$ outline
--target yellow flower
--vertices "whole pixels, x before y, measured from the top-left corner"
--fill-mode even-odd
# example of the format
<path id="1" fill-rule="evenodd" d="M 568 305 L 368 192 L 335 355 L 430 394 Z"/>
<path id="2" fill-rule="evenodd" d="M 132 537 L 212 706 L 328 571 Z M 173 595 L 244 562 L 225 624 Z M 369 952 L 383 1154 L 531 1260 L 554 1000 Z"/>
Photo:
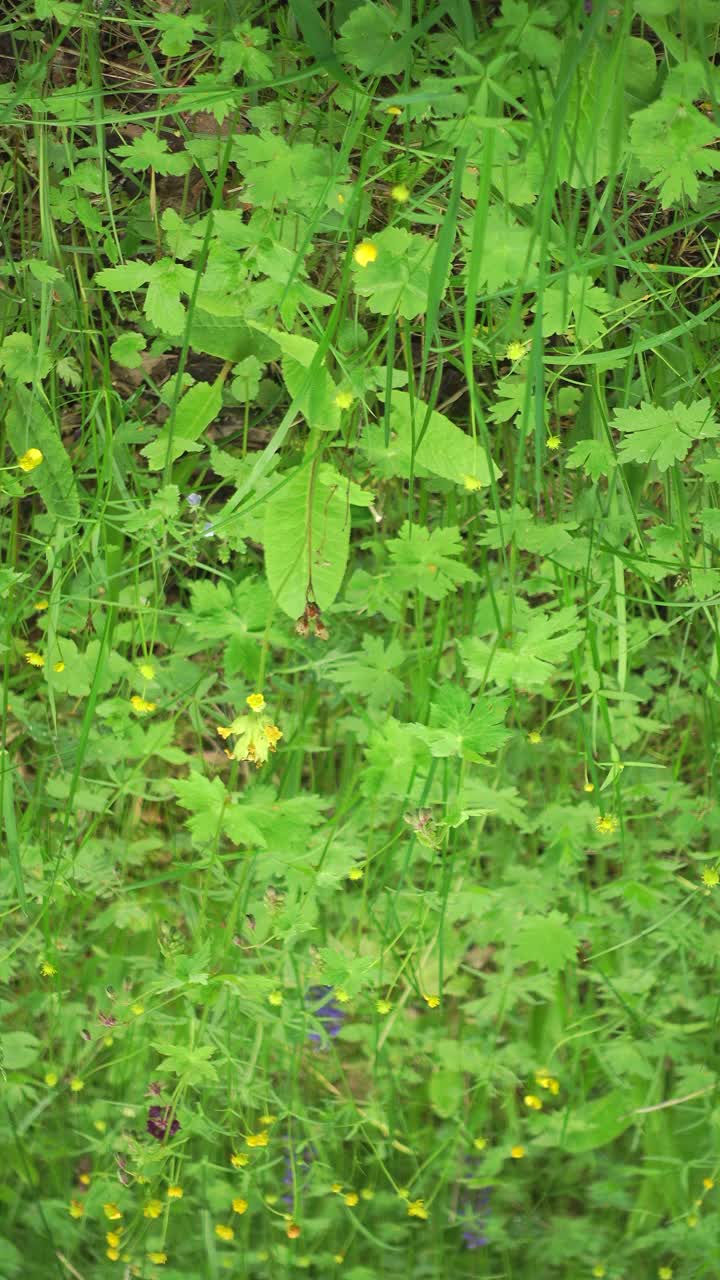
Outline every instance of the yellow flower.
<path id="1" fill-rule="evenodd" d="M 241 1197 L 237 1197 L 232 1200 L 232 1209 L 235 1214 L 242 1215 L 248 1210 L 248 1201 Z"/>
<path id="2" fill-rule="evenodd" d="M 359 1197 L 357 1193 L 353 1191 L 351 1191 L 345 1194 L 344 1199 L 345 1204 L 349 1207 L 355 1207 L 359 1201 Z"/>
<path id="3" fill-rule="evenodd" d="M 72 1077 L 70 1080 L 70 1087 L 71 1091 L 77 1093 L 84 1089 L 84 1083 L 82 1079 L 78 1077 Z"/>
<path id="4" fill-rule="evenodd" d="M 373 1199 L 375 1194 L 374 1190 L 370 1188 L 363 1188 L 360 1193 L 362 1200 L 369 1201 Z"/>
<path id="5" fill-rule="evenodd" d="M 333 1261 L 338 1264 L 341 1264 L 344 1260 L 345 1255 L 341 1253 L 338 1253 L 333 1256 Z"/>
<path id="6" fill-rule="evenodd" d="M 79 1219 L 84 1215 L 84 1205 L 76 1199 L 71 1199 L 69 1206 L 69 1213 L 72 1218 Z"/>
<path id="7" fill-rule="evenodd" d="M 265 707 L 265 700 L 262 692 L 249 695 L 246 699 L 246 704 L 254 711 L 259 712 Z"/>
<path id="8" fill-rule="evenodd" d="M 520 1145 L 516 1145 L 511 1148 L 510 1154 L 513 1159 L 521 1159 L 525 1157 L 526 1151 L 524 1146 Z"/>
<path id="9" fill-rule="evenodd" d="M 107 1219 L 113 1221 L 121 1219 L 123 1215 L 116 1203 L 112 1202 L 108 1202 L 103 1205 L 103 1210 Z"/>
<path id="10" fill-rule="evenodd" d="M 131 1013 L 135 1016 L 140 1016 L 144 1013 L 145 1009 L 143 1003 L 137 1002 L 131 1006 Z"/>
<path id="11" fill-rule="evenodd" d="M 57 673 L 61 673 L 65 668 L 65 664 L 61 659 L 53 664 L 53 670 Z"/>
<path id="12" fill-rule="evenodd" d="M 253 1135 L 246 1136 L 245 1141 L 247 1146 L 251 1148 L 265 1147 L 268 1143 L 268 1133 L 264 1131 Z"/>
<path id="13" fill-rule="evenodd" d="M 526 345 L 522 342 L 516 340 L 510 342 L 507 347 L 505 354 L 507 359 L 516 362 L 522 359 L 525 355 L 527 350 Z"/>
<path id="14" fill-rule="evenodd" d="M 535 1095 L 527 1094 L 523 1100 L 525 1105 L 530 1109 L 538 1110 L 542 1109 L 542 1102 L 540 1098 Z"/>
<path id="15" fill-rule="evenodd" d="M 542 1088 L 550 1091 L 556 1096 L 559 1091 L 559 1081 L 545 1070 L 542 1070 L 535 1073 L 535 1079 L 537 1084 Z"/>
<path id="16" fill-rule="evenodd" d="M 485 1149 L 487 1145 L 487 1138 L 480 1136 L 473 1139 L 473 1145 L 476 1150 L 481 1151 Z"/>
<path id="17" fill-rule="evenodd" d="M 141 663 L 138 668 L 140 675 L 146 680 L 153 680 L 155 675 L 155 669 L 153 665 L 149 663 Z"/>
<path id="18" fill-rule="evenodd" d="M 394 201 L 398 203 L 403 203 L 407 202 L 410 196 L 410 190 L 404 183 L 400 183 L 393 186 L 391 190 L 391 196 Z"/>
<path id="19" fill-rule="evenodd" d="M 598 815 L 595 821 L 596 830 L 601 834 L 612 834 L 618 830 L 619 824 L 618 819 L 612 815 Z"/>
<path id="20" fill-rule="evenodd" d="M 288 1239 L 297 1239 L 301 1234 L 301 1229 L 299 1225 L 291 1221 L 290 1220 L 287 1227 L 286 1234 Z"/>
<path id="21" fill-rule="evenodd" d="M 542 736 L 539 731 L 535 730 L 531 730 L 527 736 L 527 741 L 532 745 L 539 745 L 542 741 Z"/>
<path id="22" fill-rule="evenodd" d="M 107 1123 L 103 1120 L 96 1120 L 93 1122 L 95 1130 L 102 1134 L 107 1130 Z"/>
<path id="23" fill-rule="evenodd" d="M 338 1194 L 342 1192 L 343 1184 L 340 1182 L 334 1182 L 331 1186 L 331 1190 L 334 1194 Z"/>
<path id="24" fill-rule="evenodd" d="M 138 695 L 134 695 L 130 698 L 130 702 L 133 708 L 139 715 L 150 714 L 156 710 L 156 703 L 148 701 Z"/>
<path id="25" fill-rule="evenodd" d="M 415 1217 L 424 1220 L 428 1220 L 428 1212 L 422 1199 L 418 1199 L 413 1201 L 408 1202 L 407 1209 L 408 1216 Z"/>
<path id="26" fill-rule="evenodd" d="M 377 247 L 370 241 L 364 241 L 357 245 L 354 251 L 353 258 L 357 265 L 363 268 L 376 260 L 378 255 Z"/>
<path id="27" fill-rule="evenodd" d="M 348 873 L 348 877 L 351 881 L 358 882 L 363 878 L 364 872 L 363 868 L 357 866 L 350 868 Z"/>
<path id="28" fill-rule="evenodd" d="M 606 1275 L 606 1271 L 604 1266 L 600 1265 L 593 1266 L 592 1274 L 597 1280 L 601 1280 Z"/>
<path id="29" fill-rule="evenodd" d="M 108 1231 L 106 1234 L 106 1241 L 109 1247 L 114 1249 L 119 1248 L 121 1242 L 121 1238 L 119 1233 L 115 1231 Z"/>
<path id="30" fill-rule="evenodd" d="M 119 1260 L 120 1256 L 119 1250 L 113 1247 L 109 1247 L 106 1251 L 106 1256 L 109 1260 L 114 1261 Z"/>
<path id="31" fill-rule="evenodd" d="M 166 1264 L 168 1260 L 168 1256 L 165 1252 L 159 1251 L 152 1251 L 147 1253 L 147 1256 L 150 1262 L 156 1265 L 162 1265 Z"/>
<path id="32" fill-rule="evenodd" d="M 268 741 L 271 751 L 275 751 L 277 742 L 283 737 L 283 734 L 275 724 L 268 724 L 264 726 L 264 732 Z"/>
<path id="33" fill-rule="evenodd" d="M 673 1275 L 673 1271 L 671 1267 L 665 1266 L 659 1267 L 658 1274 L 659 1280 L 672 1280 Z"/>
<path id="34" fill-rule="evenodd" d="M 348 992 L 343 988 L 337 988 L 335 991 L 335 997 L 338 1002 L 342 1004 L 349 1003 L 351 998 Z"/>
<path id="35" fill-rule="evenodd" d="M 440 1006 L 440 997 L 435 994 L 425 994 L 422 996 L 429 1008 L 434 1009 Z"/>
<path id="36" fill-rule="evenodd" d="M 250 695 L 247 701 L 254 699 L 258 704 L 253 707 L 254 715 L 250 716 L 246 714 L 240 715 L 228 726 L 218 726 L 218 731 L 222 737 L 226 739 L 231 736 L 237 739 L 231 751 L 225 751 L 230 758 L 254 762 L 258 768 L 267 761 L 270 751 L 274 752 L 278 741 L 283 735 L 277 726 L 271 723 L 268 716 L 261 714 L 264 699 L 262 694 Z M 262 707 L 258 701 L 262 699 Z"/>
<path id="37" fill-rule="evenodd" d="M 220 736 L 225 740 L 229 738 L 233 732 L 232 728 L 228 726 L 217 726 L 217 731 Z"/>
<path id="38" fill-rule="evenodd" d="M 157 1199 L 152 1199 L 146 1203 L 143 1209 L 143 1213 L 146 1218 L 153 1219 L 157 1219 L 160 1215 L 164 1206 L 161 1201 Z"/>
<path id="39" fill-rule="evenodd" d="M 25 472 L 30 472 L 43 462 L 43 454 L 38 448 L 30 448 L 21 456 L 17 458 L 18 466 Z"/>
<path id="40" fill-rule="evenodd" d="M 561 439 L 557 434 L 552 434 L 546 438 L 546 446 L 549 451 L 557 451 L 559 448 L 561 443 Z"/>
<path id="41" fill-rule="evenodd" d="M 393 116 L 399 116 L 402 112 L 402 108 L 395 105 L 391 105 L 386 108 L 386 114 Z"/>
<path id="42" fill-rule="evenodd" d="M 264 1126 L 270 1126 L 277 1121 L 277 1116 L 269 1113 L 265 1113 L 259 1117 L 260 1123 Z"/>
<path id="43" fill-rule="evenodd" d="M 78 1179 L 81 1184 L 85 1187 L 90 1186 L 91 1182 L 91 1176 L 87 1173 L 80 1174 Z"/>
<path id="44" fill-rule="evenodd" d="M 51 1088 L 56 1087 L 58 1080 L 58 1076 L 54 1071 L 50 1071 L 45 1074 L 44 1081 L 47 1086 Z"/>
<path id="45" fill-rule="evenodd" d="M 705 868 L 701 874 L 701 878 L 704 885 L 709 888 L 716 887 L 720 882 L 720 871 L 716 868 Z"/>
<path id="46" fill-rule="evenodd" d="M 466 491 L 473 492 L 478 491 L 482 489 L 482 482 L 472 475 L 466 474 L 463 478 L 464 487 Z"/>
<path id="47" fill-rule="evenodd" d="M 376 1009 L 377 1013 L 384 1016 L 390 1013 L 392 1006 L 388 1000 L 384 999 L 379 999 L 376 1003 Z"/>
<path id="48" fill-rule="evenodd" d="M 350 408 L 353 402 L 353 397 L 351 393 L 347 391 L 339 391 L 336 395 L 334 401 L 335 405 L 342 410 L 346 410 Z"/>
<path id="49" fill-rule="evenodd" d="M 26 663 L 37 668 L 42 668 L 44 665 L 44 659 L 42 655 L 35 651 L 27 651 L 24 655 Z"/>
<path id="50" fill-rule="evenodd" d="M 705 1177 L 703 1180 L 703 1187 L 708 1190 L 713 1189 L 715 1184 L 713 1178 L 709 1177 Z"/>
<path id="51" fill-rule="evenodd" d="M 591 793 L 595 790 L 594 785 L 591 781 L 586 781 L 584 785 L 583 790 L 587 793 Z"/>
<path id="52" fill-rule="evenodd" d="M 37 612 L 41 612 L 47 610 L 49 606 L 49 602 L 45 600 L 38 600 L 33 604 L 32 608 Z"/>
<path id="53" fill-rule="evenodd" d="M 170 1185 L 167 1189 L 167 1197 L 170 1199 L 182 1199 L 184 1193 L 181 1185 Z"/>
<path id="54" fill-rule="evenodd" d="M 215 1233 L 218 1238 L 226 1242 L 231 1242 L 234 1238 L 234 1232 L 232 1228 L 223 1224 L 216 1224 L 215 1229 Z"/>
<path id="55" fill-rule="evenodd" d="M 280 1007 L 283 1002 L 283 995 L 281 991 L 275 990 L 268 995 L 268 1002 L 275 1007 Z"/>
<path id="56" fill-rule="evenodd" d="M 248 1156 L 243 1153 L 233 1153 L 230 1158 L 230 1162 L 234 1168 L 240 1168 L 245 1167 L 248 1163 Z"/>
<path id="57" fill-rule="evenodd" d="M 40 971 L 42 976 L 47 977 L 51 977 L 56 975 L 57 971 L 56 967 L 47 960 L 43 960 L 40 964 Z"/>

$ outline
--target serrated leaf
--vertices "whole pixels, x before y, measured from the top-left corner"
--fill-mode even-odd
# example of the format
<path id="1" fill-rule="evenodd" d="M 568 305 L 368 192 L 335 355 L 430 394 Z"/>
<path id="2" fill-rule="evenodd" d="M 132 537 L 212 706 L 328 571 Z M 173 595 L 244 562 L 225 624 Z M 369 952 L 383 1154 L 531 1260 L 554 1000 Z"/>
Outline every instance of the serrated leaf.
<path id="1" fill-rule="evenodd" d="M 186 822 L 195 843 L 200 845 L 213 844 L 219 836 L 226 803 L 226 790 L 221 778 L 216 777 L 211 780 L 192 770 L 187 779 L 174 779 L 172 785 L 180 806 L 190 812 L 191 816 Z"/>
<path id="2" fill-rule="evenodd" d="M 477 761 L 481 759 L 489 752 L 498 750 L 510 735 L 504 724 L 509 702 L 504 698 L 486 698 L 474 703 L 466 691 L 455 684 L 443 684 L 431 705 L 429 726 L 415 724 L 411 726 L 415 735 L 428 746 L 432 755 L 441 758 L 453 757 Z"/>
<path id="3" fill-rule="evenodd" d="M 490 470 L 486 451 L 480 443 L 464 432 L 448 418 L 420 400 L 411 398 L 407 392 L 392 390 L 390 415 L 392 464 L 395 474 L 410 476 L 414 439 L 415 443 L 414 461 L 416 467 L 466 488 L 475 488 L 490 484 Z M 364 440 L 366 450 L 373 459 L 381 459 L 385 450 L 383 429 L 379 427 L 368 431 Z M 499 476 L 502 472 L 493 464 L 495 475 Z"/>
<path id="4" fill-rule="evenodd" d="M 217 417 L 222 406 L 222 385 L 219 380 L 213 383 L 197 383 L 188 389 L 179 401 L 173 418 L 156 439 L 141 450 L 142 455 L 147 458 L 150 470 L 161 470 L 168 462 L 172 462 L 187 452 L 198 452 L 203 447 L 195 444 L 199 436 Z"/>
<path id="5" fill-rule="evenodd" d="M 333 603 L 342 583 L 348 559 L 350 526 L 349 508 L 340 483 L 325 484 L 311 463 L 290 472 L 288 481 L 267 500 L 264 528 L 265 563 L 269 585 L 279 605 L 290 617 L 297 618 L 302 614 L 309 599 L 314 599 L 321 611 Z"/>
<path id="6" fill-rule="evenodd" d="M 398 18 L 392 10 L 378 4 L 368 3 L 355 9 L 341 28 L 338 50 L 343 61 L 372 76 L 392 75 L 401 72 L 408 56 L 402 47 L 396 49 L 393 37 L 397 36 L 401 28 Z"/>
<path id="7" fill-rule="evenodd" d="M 577 940 L 574 932 L 566 922 L 567 916 L 557 911 L 552 911 L 547 916 L 539 915 L 530 915 L 523 917 L 514 941 L 515 958 L 518 964 L 535 963 L 541 969 L 546 969 L 552 973 L 557 973 L 571 960 L 576 956 Z"/>
<path id="8" fill-rule="evenodd" d="M 51 516 L 71 522 L 80 519 L 80 506 L 72 466 L 63 444 L 59 430 L 42 407 L 37 393 L 17 384 L 13 390 L 13 403 L 6 420 L 7 435 L 15 454 L 19 457 L 32 447 L 40 449 L 44 461 L 32 472 L 32 479 Z"/>
<path id="9" fill-rule="evenodd" d="M 706 397 L 689 405 L 677 401 L 670 410 L 643 401 L 639 408 L 616 409 L 612 422 L 613 427 L 623 433 L 624 438 L 617 449 L 620 462 L 655 462 L 661 471 L 667 470 L 674 462 L 684 460 L 696 440 L 716 437 L 720 432 L 720 424 L 714 416 L 709 399 Z"/>

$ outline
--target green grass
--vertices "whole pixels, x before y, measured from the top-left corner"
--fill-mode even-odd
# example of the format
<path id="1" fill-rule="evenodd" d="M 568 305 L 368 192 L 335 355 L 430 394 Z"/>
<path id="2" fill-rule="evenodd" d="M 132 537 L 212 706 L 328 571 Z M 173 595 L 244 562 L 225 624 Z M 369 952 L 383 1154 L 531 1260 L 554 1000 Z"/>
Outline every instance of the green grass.
<path id="1" fill-rule="evenodd" d="M 428 1277 L 713 1280 L 720 1244 L 717 1079 L 719 513 L 718 16 L 710 1 L 569 2 L 242 5 L 223 0 L 167 5 L 36 0 L 1 18 L 0 601 L 2 700 L 0 759 L 2 1052 L 0 1278 L 98 1278 Z"/>

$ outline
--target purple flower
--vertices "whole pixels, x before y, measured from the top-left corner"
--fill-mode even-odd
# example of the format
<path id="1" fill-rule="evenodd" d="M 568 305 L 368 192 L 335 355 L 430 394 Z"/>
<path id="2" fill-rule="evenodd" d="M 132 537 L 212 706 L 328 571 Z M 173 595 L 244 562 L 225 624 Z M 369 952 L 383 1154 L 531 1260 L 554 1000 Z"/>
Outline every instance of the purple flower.
<path id="1" fill-rule="evenodd" d="M 483 1235 L 476 1231 L 469 1229 L 465 1229 L 462 1234 L 462 1238 L 465 1243 L 466 1248 L 472 1250 L 483 1247 L 489 1243 L 488 1237 Z"/>
<path id="2" fill-rule="evenodd" d="M 147 1122 L 147 1132 L 160 1141 L 164 1140 L 167 1136 L 172 1137 L 181 1127 L 171 1107 L 162 1107 L 154 1105 L 149 1108 Z"/>
<path id="3" fill-rule="evenodd" d="M 321 1023 L 326 1034 L 331 1038 L 336 1037 L 342 1028 L 346 1016 L 344 1010 L 338 1005 L 333 1002 L 333 987 L 327 986 L 312 986 L 306 994 L 306 1002 L 312 1006 L 311 1011 Z M 309 1031 L 308 1038 L 315 1044 L 320 1045 L 324 1039 L 318 1031 Z"/>
<path id="4" fill-rule="evenodd" d="M 186 498 L 187 504 L 192 508 L 196 508 L 200 506 L 202 502 L 202 498 L 200 494 L 192 491 Z"/>
<path id="5" fill-rule="evenodd" d="M 485 1228 L 485 1219 L 489 1212 L 489 1202 L 492 1188 L 483 1188 L 462 1205 L 459 1210 L 459 1216 L 463 1222 L 462 1238 L 467 1249 L 474 1250 L 489 1244 L 489 1237 L 484 1234 Z"/>

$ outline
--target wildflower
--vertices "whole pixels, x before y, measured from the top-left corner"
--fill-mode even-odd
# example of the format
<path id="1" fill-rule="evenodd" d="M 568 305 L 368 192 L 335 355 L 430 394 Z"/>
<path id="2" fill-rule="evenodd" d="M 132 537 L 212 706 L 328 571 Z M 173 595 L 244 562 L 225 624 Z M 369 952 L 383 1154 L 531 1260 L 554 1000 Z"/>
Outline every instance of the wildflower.
<path id="1" fill-rule="evenodd" d="M 427 1220 L 429 1215 L 424 1203 L 423 1199 L 418 1199 L 413 1201 L 409 1201 L 407 1205 L 407 1210 L 408 1216 L 418 1218 L 422 1220 Z"/>
<path id="2" fill-rule="evenodd" d="M 335 991 L 335 999 L 341 1004 L 349 1003 L 351 998 L 348 992 L 344 988 L 338 987 Z"/>
<path id="3" fill-rule="evenodd" d="M 424 994 L 423 998 L 430 1009 L 438 1008 L 440 1004 L 440 997 L 436 994 Z"/>
<path id="4" fill-rule="evenodd" d="M 354 251 L 353 258 L 357 265 L 363 268 L 376 260 L 378 255 L 377 247 L 370 241 L 364 241 L 357 245 Z"/>
<path id="5" fill-rule="evenodd" d="M 130 699 L 130 703 L 138 715 L 151 714 L 156 710 L 156 703 L 146 700 L 138 695 L 133 695 Z"/>
<path id="6" fill-rule="evenodd" d="M 345 1255 L 341 1253 L 333 1255 L 333 1261 L 338 1264 L 341 1264 L 344 1260 Z"/>
<path id="7" fill-rule="evenodd" d="M 351 881 L 358 882 L 363 878 L 364 872 L 363 868 L 357 866 L 350 868 L 348 873 L 348 877 Z"/>
<path id="8" fill-rule="evenodd" d="M 343 1010 L 333 1003 L 333 988 L 329 986 L 312 986 L 306 994 L 306 1002 L 311 1003 L 315 1006 L 311 1011 L 321 1024 L 322 1028 L 330 1038 L 335 1038 L 341 1030 L 346 1016 Z M 317 1031 L 309 1031 L 308 1038 L 319 1046 L 322 1042 L 322 1035 Z"/>
<path id="9" fill-rule="evenodd" d="M 357 1193 L 353 1191 L 351 1191 L 345 1194 L 344 1199 L 345 1204 L 349 1207 L 355 1207 L 359 1201 L 359 1197 Z"/>
<path id="10" fill-rule="evenodd" d="M 140 674 L 144 679 L 149 681 L 154 679 L 155 675 L 155 669 L 153 665 L 149 663 L 141 663 L 138 668 Z"/>
<path id="11" fill-rule="evenodd" d="M 470 492 L 480 491 L 482 487 L 482 482 L 472 475 L 466 474 L 463 478 L 464 488 Z"/>
<path id="12" fill-rule="evenodd" d="M 584 785 L 583 790 L 587 793 L 591 793 L 595 790 L 594 785 L 591 781 L 586 781 Z"/>
<path id="13" fill-rule="evenodd" d="M 240 1168 L 245 1167 L 248 1163 L 248 1157 L 243 1153 L 233 1153 L 230 1158 L 230 1162 L 234 1168 Z"/>
<path id="14" fill-rule="evenodd" d="M 32 608 L 37 612 L 41 612 L 47 610 L 49 607 L 49 602 L 45 600 L 38 600 L 33 604 Z"/>
<path id="15" fill-rule="evenodd" d="M 30 472 L 43 462 L 43 454 L 38 448 L 30 448 L 21 456 L 17 457 L 17 465 L 25 472 Z"/>
<path id="16" fill-rule="evenodd" d="M 50 1071 L 45 1074 L 44 1081 L 49 1088 L 53 1088 L 57 1085 L 58 1079 L 57 1075 L 54 1071 Z"/>
<path id="17" fill-rule="evenodd" d="M 386 108 L 386 114 L 396 117 L 402 114 L 402 108 L 395 105 L 391 105 Z"/>
<path id="18" fill-rule="evenodd" d="M 119 1260 L 120 1256 L 119 1250 L 113 1247 L 109 1247 L 106 1251 L 106 1256 L 109 1260 L 114 1261 Z"/>
<path id="19" fill-rule="evenodd" d="M 527 741 L 532 745 L 539 745 L 542 741 L 542 736 L 539 731 L 535 730 L 531 730 L 527 736 Z"/>
<path id="20" fill-rule="evenodd" d="M 546 446 L 548 450 L 553 452 L 559 449 L 561 443 L 561 439 L 557 434 L 552 434 L 546 438 Z"/>
<path id="21" fill-rule="evenodd" d="M 105 1215 L 108 1220 L 113 1221 L 120 1220 L 123 1215 L 116 1203 L 112 1202 L 108 1202 L 103 1205 L 103 1210 Z"/>
<path id="22" fill-rule="evenodd" d="M 398 203 L 403 203 L 407 202 L 410 196 L 410 190 L 404 183 L 400 183 L 393 186 L 391 190 L 391 196 L 394 201 Z"/>
<path id="23" fill-rule="evenodd" d="M 89 1187 L 91 1182 L 91 1176 L 87 1173 L 80 1173 L 78 1180 L 83 1187 Z"/>
<path id="24" fill-rule="evenodd" d="M 232 1200 L 232 1209 L 235 1214 L 242 1215 L 248 1210 L 248 1201 L 241 1197 L 237 1197 Z"/>
<path id="25" fill-rule="evenodd" d="M 342 1182 L 334 1182 L 331 1186 L 331 1190 L 334 1194 L 338 1194 L 342 1192 L 343 1186 Z"/>
<path id="26" fill-rule="evenodd" d="M 251 1148 L 265 1147 L 268 1143 L 268 1132 L 259 1132 L 259 1133 L 246 1136 L 245 1141 L 246 1145 Z"/>
<path id="27" fill-rule="evenodd" d="M 663 1266 L 658 1269 L 658 1273 L 659 1280 L 672 1280 L 673 1275 L 673 1271 L 671 1267 Z"/>
<path id="28" fill-rule="evenodd" d="M 149 1108 L 146 1127 L 148 1132 L 157 1139 L 162 1141 L 167 1136 L 173 1137 L 181 1127 L 170 1106 L 165 1108 L 155 1105 Z"/>
<path id="29" fill-rule="evenodd" d="M 596 830 L 601 834 L 613 834 L 619 828 L 619 823 L 616 817 L 612 815 L 598 815 L 595 821 Z"/>
<path id="30" fill-rule="evenodd" d="M 198 508 L 202 502 L 202 498 L 200 494 L 196 492 L 191 492 L 186 498 L 187 504 L 192 508 Z"/>
<path id="31" fill-rule="evenodd" d="M 559 1090 L 559 1081 L 544 1069 L 535 1073 L 535 1082 L 542 1088 L 548 1090 L 557 1096 Z"/>
<path id="32" fill-rule="evenodd" d="M 283 1002 L 283 996 L 282 992 L 275 990 L 268 995 L 268 1002 L 274 1007 L 280 1007 Z"/>
<path id="33" fill-rule="evenodd" d="M 384 999 L 379 999 L 376 1003 L 376 1010 L 378 1014 L 384 1016 L 390 1013 L 392 1006 L 388 1000 Z"/>
<path id="34" fill-rule="evenodd" d="M 529 1109 L 538 1110 L 542 1109 L 542 1102 L 540 1098 L 535 1095 L 527 1094 L 523 1098 L 524 1103 Z"/>
<path id="35" fill-rule="evenodd" d="M 505 354 L 506 358 L 514 362 L 521 360 L 525 355 L 527 350 L 526 345 L 522 342 L 516 340 L 510 342 L 507 347 Z"/>
<path id="36" fill-rule="evenodd" d="M 78 1199 L 71 1199 L 68 1210 L 71 1217 L 79 1220 L 84 1214 L 84 1205 Z"/>
<path id="37" fill-rule="evenodd" d="M 65 668 L 65 664 L 61 659 L 53 664 L 53 671 L 57 673 L 61 673 Z"/>
<path id="38" fill-rule="evenodd" d="M 120 1233 L 116 1231 L 108 1231 L 106 1234 L 106 1242 L 110 1248 L 119 1248 L 121 1241 Z"/>
<path id="39" fill-rule="evenodd" d="M 286 1234 L 288 1239 L 297 1239 L 301 1234 L 301 1229 L 299 1225 L 291 1221 L 290 1220 L 287 1227 Z"/>
<path id="40" fill-rule="evenodd" d="M 335 405 L 342 410 L 346 410 L 350 408 L 353 402 L 353 398 L 351 393 L 347 391 L 339 391 L 334 398 Z"/>
<path id="41" fill-rule="evenodd" d="M 713 1189 L 715 1184 L 713 1178 L 709 1177 L 705 1177 L 703 1180 L 703 1187 L 708 1190 Z"/>
<path id="42" fill-rule="evenodd" d="M 44 665 L 44 659 L 42 655 L 34 651 L 27 651 L 24 655 L 26 663 L 37 668 L 42 668 Z"/>
<path id="43" fill-rule="evenodd" d="M 513 1159 L 520 1159 L 524 1158 L 526 1151 L 525 1146 L 519 1145 L 514 1145 L 511 1149 L 510 1154 Z"/>
<path id="44" fill-rule="evenodd" d="M 275 752 L 278 741 L 283 737 L 282 731 L 271 721 L 269 716 L 261 714 L 266 702 L 262 694 L 252 694 L 246 700 L 254 715 L 241 714 L 228 726 L 218 726 L 218 732 L 226 741 L 231 735 L 237 739 L 231 751 L 225 751 L 230 758 L 254 762 L 258 768 L 267 761 L 270 752 Z"/>
<path id="45" fill-rule="evenodd" d="M 473 1145 L 476 1150 L 481 1151 L 485 1149 L 487 1145 L 487 1140 L 485 1137 L 479 1136 L 473 1140 Z"/>
<path id="46" fill-rule="evenodd" d="M 70 1079 L 70 1088 L 72 1092 L 78 1093 L 84 1089 L 84 1081 L 80 1078 L 75 1076 Z"/>
<path id="47" fill-rule="evenodd" d="M 604 1266 L 600 1265 L 593 1266 L 592 1274 L 597 1280 L 601 1280 L 606 1275 L 606 1271 Z"/>
<path id="48" fill-rule="evenodd" d="M 101 1134 L 105 1133 L 107 1126 L 106 1122 L 100 1119 L 94 1121 L 93 1125 L 97 1132 Z"/>
<path id="49" fill-rule="evenodd" d="M 135 1016 L 141 1016 L 145 1011 L 144 1006 L 141 1002 L 137 1002 L 131 1006 L 131 1013 Z"/>
<path id="50" fill-rule="evenodd" d="M 157 1219 L 160 1215 L 164 1206 L 161 1201 L 157 1199 L 152 1199 L 144 1205 L 143 1214 L 146 1218 L 153 1219 Z"/>
<path id="51" fill-rule="evenodd" d="M 716 868 L 705 868 L 701 874 L 701 878 L 704 885 L 709 888 L 716 887 L 720 882 L 720 871 Z"/>
<path id="52" fill-rule="evenodd" d="M 162 1265 L 166 1264 L 168 1260 L 168 1256 L 165 1252 L 159 1251 L 150 1251 L 147 1255 L 150 1262 L 156 1265 Z"/>
<path id="53" fill-rule="evenodd" d="M 182 1199 L 184 1194 L 182 1186 L 178 1185 L 170 1185 L 167 1189 L 167 1197 L 170 1199 Z"/>
<path id="54" fill-rule="evenodd" d="M 265 700 L 262 692 L 249 695 L 246 699 L 246 704 L 254 711 L 259 712 L 265 707 Z"/>
<path id="55" fill-rule="evenodd" d="M 260 1124 L 264 1126 L 270 1126 L 276 1122 L 277 1118 L 274 1114 L 265 1113 L 260 1116 Z"/>
<path id="56" fill-rule="evenodd" d="M 223 1224 L 216 1224 L 215 1229 L 215 1235 L 220 1239 L 226 1242 L 231 1242 L 234 1238 L 234 1233 L 233 1228 Z"/>
<path id="57" fill-rule="evenodd" d="M 43 977 L 52 977 L 57 974 L 57 970 L 55 966 L 47 960 L 43 960 L 40 964 L 40 972 Z"/>

